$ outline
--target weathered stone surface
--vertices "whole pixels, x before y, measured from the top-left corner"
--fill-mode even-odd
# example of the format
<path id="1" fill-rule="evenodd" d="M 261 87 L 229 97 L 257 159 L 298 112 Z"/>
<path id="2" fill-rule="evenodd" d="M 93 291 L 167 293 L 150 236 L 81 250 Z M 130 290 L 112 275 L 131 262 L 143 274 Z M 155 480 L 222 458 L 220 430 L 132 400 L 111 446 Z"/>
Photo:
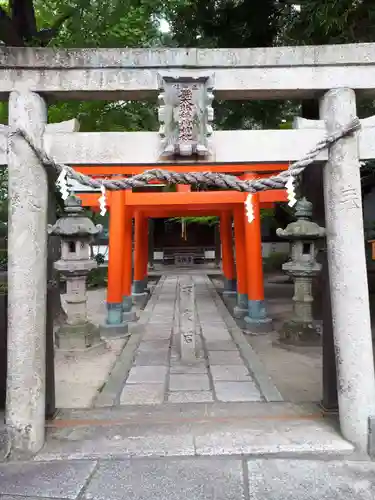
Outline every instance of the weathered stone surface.
<path id="1" fill-rule="evenodd" d="M 140 351 L 137 355 L 134 362 L 135 366 L 168 366 L 169 360 L 169 352 L 166 350 L 159 350 L 154 352 L 150 351 Z"/>
<path id="2" fill-rule="evenodd" d="M 236 345 L 232 340 L 220 341 L 208 341 L 206 338 L 206 342 L 205 344 L 208 351 L 238 351 L 238 347 Z"/>
<path id="3" fill-rule="evenodd" d="M 169 390 L 174 391 L 195 390 L 193 391 L 209 390 L 210 389 L 208 376 L 203 374 L 171 374 L 169 382 Z"/>
<path id="4" fill-rule="evenodd" d="M 127 380 L 127 384 L 140 384 L 144 383 L 149 384 L 164 384 L 167 374 L 167 366 L 134 366 L 130 371 Z"/>
<path id="5" fill-rule="evenodd" d="M 95 99 L 98 92 L 103 92 L 102 98 L 142 99 L 156 96 L 159 88 L 158 74 L 164 70 L 173 70 L 182 76 L 192 73 L 192 68 L 199 72 L 212 69 L 215 74 L 215 94 L 218 99 L 261 99 L 270 97 L 284 99 L 314 97 L 318 92 L 331 88 L 347 87 L 371 92 L 375 87 L 373 68 L 375 57 L 374 44 L 349 44 L 312 47 L 286 47 L 239 49 L 162 49 L 155 50 L 123 49 L 67 50 L 44 49 L 2 48 L 0 55 L 2 69 L 0 75 L 0 97 L 6 96 L 11 90 L 24 88 L 24 82 L 37 92 L 48 92 L 60 97 L 69 92 L 69 97 L 79 99 Z M 298 85 L 296 85 L 296 71 L 298 71 Z M 118 64 L 121 60 L 121 72 Z"/>
<path id="6" fill-rule="evenodd" d="M 374 460 L 375 458 L 375 416 L 371 416 L 370 418 L 369 416 L 368 429 L 369 434 L 368 443 L 368 453 L 370 457 Z"/>
<path id="7" fill-rule="evenodd" d="M 214 96 L 212 92 L 212 83 L 209 76 L 192 74 L 181 78 L 179 75 L 174 76 L 169 73 L 168 75 L 160 75 L 161 92 L 159 96 L 159 120 L 161 124 L 159 131 L 162 149 L 161 156 L 166 158 L 183 157 L 208 157 L 210 153 L 209 137 L 212 133 L 213 110 L 211 104 Z"/>
<path id="8" fill-rule="evenodd" d="M 214 381 L 250 381 L 252 380 L 246 367 L 239 365 L 230 366 L 212 366 L 210 370 L 212 377 Z"/>
<path id="9" fill-rule="evenodd" d="M 213 402 L 213 396 L 211 391 L 207 391 L 201 390 L 203 391 L 177 391 L 171 392 L 168 396 L 168 403 L 194 403 Z"/>
<path id="10" fill-rule="evenodd" d="M 141 460 L 100 464 L 91 481 L 83 497 L 87 500 L 120 500 L 124 499 L 133 500 L 153 498 L 167 500 L 206 500 L 210 498 L 218 500 L 240 500 L 244 498 L 242 465 L 240 460 L 228 460 L 224 461 L 191 458 L 183 460 L 154 461 Z"/>
<path id="11" fill-rule="evenodd" d="M 329 499 L 336 500 L 369 500 L 375 496 L 375 465 L 370 463 L 352 462 L 323 462 L 307 460 L 254 460 L 248 461 L 249 477 L 249 493 L 251 499 L 268 500 L 300 500 L 304 499 L 315 500 Z"/>
<path id="12" fill-rule="evenodd" d="M 375 383 L 374 366 L 365 253 L 364 244 L 361 186 L 357 138 L 355 134 L 341 139 L 331 146 L 329 152 L 329 160 L 323 170 L 325 212 L 328 216 L 326 221 L 329 274 L 332 306 L 333 324 L 338 382 L 338 396 L 341 429 L 344 437 L 366 452 L 368 443 L 368 417 L 375 415 Z M 328 133 L 334 132 L 356 116 L 356 98 L 353 90 L 343 88 L 329 91 L 324 97 L 321 104 L 321 117 L 325 120 Z"/>
<path id="13" fill-rule="evenodd" d="M 171 359 L 170 373 L 173 374 L 207 374 L 207 367 L 205 361 L 203 360 L 199 363 L 197 363 L 193 365 L 183 365 L 178 361 L 174 361 L 173 363 Z"/>
<path id="14" fill-rule="evenodd" d="M 214 381 L 214 389 L 218 400 L 223 402 L 254 401 L 261 401 L 262 399 L 258 389 L 253 382 L 237 381 Z"/>
<path id="15" fill-rule="evenodd" d="M 87 480 L 95 468 L 96 463 L 91 461 L 79 462 L 73 462 L 35 463 L 10 464 L 0 465 L 0 495 L 17 495 L 51 498 L 63 498 L 75 500 L 86 483 Z"/>
<path id="16" fill-rule="evenodd" d="M 210 351 L 209 354 L 209 362 L 211 366 L 218 365 L 243 365 L 242 359 L 238 351 Z"/>
<path id="17" fill-rule="evenodd" d="M 164 392 L 165 388 L 164 384 L 158 384 L 130 384 L 125 386 L 120 397 L 120 404 L 127 405 L 150 405 L 161 404 L 164 400 Z"/>
<path id="18" fill-rule="evenodd" d="M 48 189 L 46 172 L 24 140 L 18 137 L 11 137 L 8 156 L 9 174 L 9 204 L 12 208 L 9 212 L 8 253 L 8 365 L 6 421 L 13 448 L 27 452 L 37 452 L 44 445 L 45 395 L 45 337 L 46 315 L 47 273 L 47 223 Z M 37 94 L 30 92 L 12 92 L 9 102 L 9 124 L 14 129 L 22 128 L 29 133 L 38 146 L 42 146 L 42 138 L 47 118 L 47 112 L 44 100 Z"/>

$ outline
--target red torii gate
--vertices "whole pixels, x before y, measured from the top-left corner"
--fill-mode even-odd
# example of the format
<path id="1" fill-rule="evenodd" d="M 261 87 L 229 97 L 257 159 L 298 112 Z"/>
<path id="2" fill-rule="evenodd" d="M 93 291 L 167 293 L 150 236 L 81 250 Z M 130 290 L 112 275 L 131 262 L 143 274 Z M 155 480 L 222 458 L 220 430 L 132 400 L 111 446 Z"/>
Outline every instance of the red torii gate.
<path id="1" fill-rule="evenodd" d="M 107 192 L 107 206 L 110 212 L 107 306 L 108 310 L 107 325 L 119 326 L 123 324 L 123 313 L 131 318 L 132 292 L 132 219 L 135 219 L 134 250 L 134 271 L 133 294 L 144 294 L 147 279 L 148 247 L 147 227 L 149 218 L 188 216 L 216 215 L 220 217 L 220 233 L 222 245 L 222 264 L 226 290 L 233 293 L 237 291 L 239 308 L 250 322 L 260 322 L 268 320 L 263 312 L 264 292 L 260 220 L 260 208 L 272 207 L 274 203 L 287 201 L 286 190 L 268 190 L 254 194 L 253 201 L 255 219 L 250 225 L 246 218 L 244 202 L 248 193 L 233 191 L 191 191 L 191 186 L 177 185 L 177 192 L 143 192 L 135 193 L 130 190 Z M 274 175 L 288 168 L 286 163 L 275 164 L 233 164 L 219 165 L 197 164 L 153 166 L 179 172 L 206 171 L 229 173 L 243 179 L 252 179 Z M 119 166 L 79 166 L 73 167 L 78 171 L 94 177 L 123 177 L 140 173 L 153 167 L 149 165 L 145 166 L 117 165 Z M 98 199 L 101 193 L 79 193 L 83 206 L 98 208 Z M 234 259 L 232 239 L 232 216 L 234 220 L 236 260 Z"/>

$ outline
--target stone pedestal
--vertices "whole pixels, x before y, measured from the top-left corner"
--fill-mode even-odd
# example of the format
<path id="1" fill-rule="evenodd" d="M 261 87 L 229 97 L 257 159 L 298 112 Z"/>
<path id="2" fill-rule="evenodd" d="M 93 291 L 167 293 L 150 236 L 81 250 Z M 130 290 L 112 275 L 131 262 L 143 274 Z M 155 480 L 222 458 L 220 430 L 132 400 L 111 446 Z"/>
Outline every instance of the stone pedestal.
<path id="1" fill-rule="evenodd" d="M 315 346 L 321 344 L 322 338 L 320 330 L 316 323 L 314 323 L 312 313 L 312 305 L 313 301 L 312 290 L 312 276 L 300 276 L 294 275 L 294 294 L 293 299 L 294 303 L 293 312 L 293 316 L 290 321 L 285 322 L 280 331 L 280 341 L 287 343 L 308 345 Z"/>
<path id="2" fill-rule="evenodd" d="M 67 318 L 66 324 L 62 325 L 56 333 L 56 347 L 62 351 L 73 352 L 77 352 L 94 349 L 101 351 L 105 351 L 105 343 L 101 341 L 99 328 L 87 320 L 87 305 L 86 282 L 86 276 L 79 275 L 69 277 L 67 283 L 67 293 L 65 297 Z"/>

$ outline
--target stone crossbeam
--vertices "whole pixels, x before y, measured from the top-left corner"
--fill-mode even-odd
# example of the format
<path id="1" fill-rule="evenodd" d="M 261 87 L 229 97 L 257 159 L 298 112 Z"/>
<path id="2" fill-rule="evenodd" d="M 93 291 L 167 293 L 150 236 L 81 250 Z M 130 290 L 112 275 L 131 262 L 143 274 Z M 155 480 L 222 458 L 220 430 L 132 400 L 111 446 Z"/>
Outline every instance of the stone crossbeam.
<path id="1" fill-rule="evenodd" d="M 160 135 L 156 132 L 93 132 L 89 133 L 77 132 L 58 132 L 47 128 L 44 137 L 44 145 L 46 152 L 59 162 L 74 165 L 154 165 L 159 164 L 160 150 Z M 213 133 L 212 146 L 213 155 L 207 161 L 219 163 L 237 163 L 286 162 L 299 160 L 321 140 L 325 137 L 324 122 L 312 121 L 297 130 L 262 130 L 218 131 Z M 365 160 L 375 158 L 375 120 L 373 118 L 360 121 L 363 127 L 359 134 L 359 154 L 361 160 Z M 6 165 L 6 153 L 7 134 L 4 129 L 0 129 L 0 165 Z M 317 161 L 327 161 L 329 153 L 325 150 L 317 156 Z"/>
<path id="2" fill-rule="evenodd" d="M 5 99 L 12 90 L 30 90 L 63 99 L 141 99 L 156 98 L 160 88 L 160 75 L 196 75 L 212 73 L 216 98 L 232 100 L 239 99 L 295 99 L 315 97 L 316 93 L 329 89 L 347 87 L 369 96 L 375 96 L 375 43 L 361 44 L 239 49 L 73 49 L 67 50 L 44 48 L 1 48 L 0 53 L 0 98 Z"/>

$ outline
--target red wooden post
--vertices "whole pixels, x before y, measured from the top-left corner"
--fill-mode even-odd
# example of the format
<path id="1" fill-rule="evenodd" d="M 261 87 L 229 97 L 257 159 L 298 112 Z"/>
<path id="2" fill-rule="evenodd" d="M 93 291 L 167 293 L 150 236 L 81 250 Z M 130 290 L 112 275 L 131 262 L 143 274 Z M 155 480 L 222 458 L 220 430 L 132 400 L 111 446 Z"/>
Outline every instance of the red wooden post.
<path id="1" fill-rule="evenodd" d="M 236 279 L 233 252 L 232 229 L 232 218 L 230 212 L 222 212 L 220 219 L 220 232 L 222 247 L 222 263 L 224 279 L 224 293 L 229 294 L 236 294 Z"/>
<path id="2" fill-rule="evenodd" d="M 259 193 L 255 193 L 252 197 L 254 220 L 250 223 L 245 213 L 246 260 L 247 278 L 248 302 L 248 315 L 244 318 L 250 330 L 259 331 L 269 331 L 271 321 L 267 314 L 265 305 L 263 265 L 262 252 L 260 209 Z M 247 174 L 246 179 L 254 178 L 252 174 Z"/>
<path id="3" fill-rule="evenodd" d="M 248 308 L 247 286 L 246 255 L 245 229 L 244 204 L 237 206 L 234 210 L 235 247 L 236 259 L 237 291 L 237 304 L 234 310 L 235 317 L 243 317 L 247 314 Z"/>

